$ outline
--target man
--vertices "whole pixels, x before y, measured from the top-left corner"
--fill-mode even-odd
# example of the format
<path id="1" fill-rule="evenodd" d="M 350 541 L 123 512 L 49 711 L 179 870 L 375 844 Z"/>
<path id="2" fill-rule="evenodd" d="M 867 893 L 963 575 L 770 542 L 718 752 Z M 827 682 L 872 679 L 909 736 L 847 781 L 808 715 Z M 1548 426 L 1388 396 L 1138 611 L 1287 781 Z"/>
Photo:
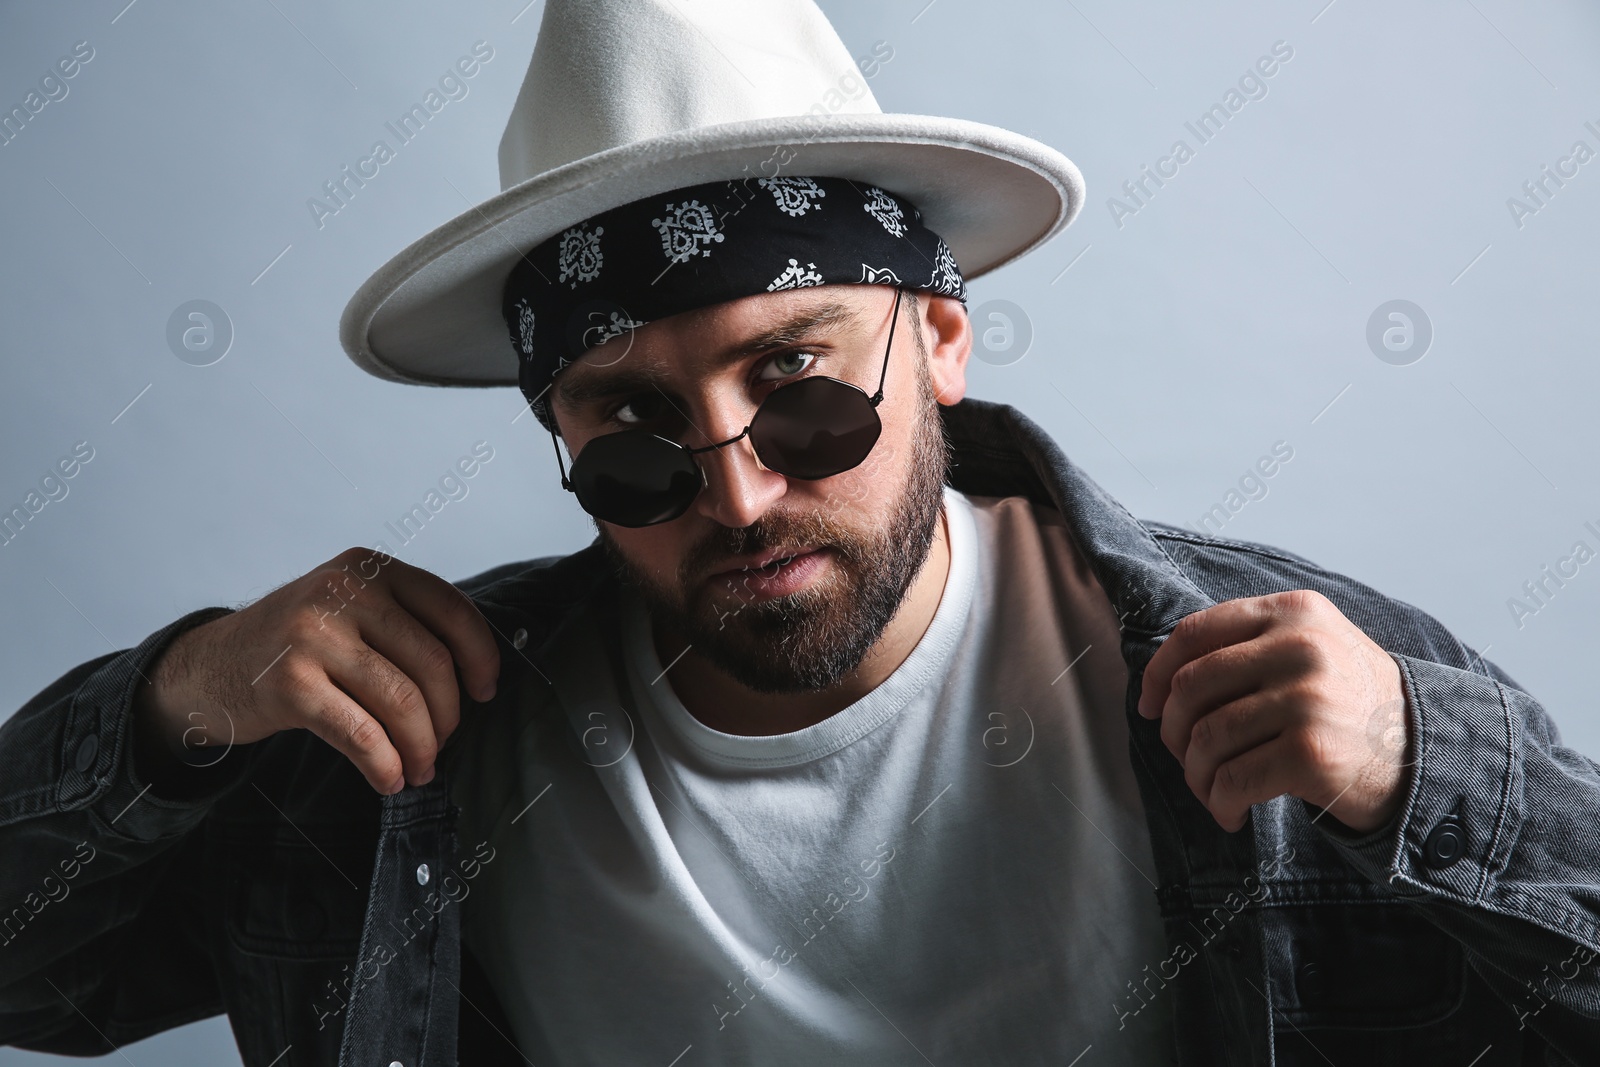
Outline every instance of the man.
<path id="1" fill-rule="evenodd" d="M 837 85 L 852 61 L 809 3 L 552 2 L 501 153 L 504 193 L 418 242 L 375 275 L 346 310 L 346 347 L 368 370 L 412 381 L 519 385 L 551 438 L 560 475 L 601 535 L 582 553 L 501 567 L 455 587 L 377 551 L 352 549 L 245 608 L 196 611 L 132 649 L 70 671 L 0 728 L 6 900 L 0 1037 L 21 1046 L 86 1054 L 225 1009 L 248 1063 L 1438 1063 L 1588 1063 L 1600 1048 L 1596 873 L 1600 767 L 1563 746 L 1539 703 L 1423 613 L 1286 552 L 1134 521 L 1018 412 L 965 398 L 965 279 L 1024 253 L 1072 220 L 1084 193 L 1073 165 L 1044 146 L 977 124 L 884 114 Z"/>

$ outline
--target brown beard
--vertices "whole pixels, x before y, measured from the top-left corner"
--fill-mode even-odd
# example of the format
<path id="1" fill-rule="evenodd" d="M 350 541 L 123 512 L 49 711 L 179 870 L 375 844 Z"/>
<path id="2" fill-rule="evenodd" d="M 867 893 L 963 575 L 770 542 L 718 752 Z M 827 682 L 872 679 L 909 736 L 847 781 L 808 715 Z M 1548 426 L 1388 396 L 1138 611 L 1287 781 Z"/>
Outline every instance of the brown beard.
<path id="1" fill-rule="evenodd" d="M 940 516 L 949 447 L 924 360 L 919 376 L 919 408 L 904 485 L 886 523 L 865 532 L 839 521 L 855 501 L 829 502 L 806 514 L 772 511 L 746 528 L 720 527 L 689 552 L 679 568 L 677 587 L 668 587 L 629 563 L 603 526 L 598 524 L 604 548 L 623 581 L 637 590 L 659 627 L 664 624 L 683 636 L 698 654 L 748 688 L 766 694 L 793 694 L 830 688 L 858 667 L 895 615 L 927 557 Z M 800 545 L 832 548 L 831 572 L 800 591 L 758 602 L 738 597 L 743 576 L 737 572 L 706 582 L 691 604 L 685 604 L 682 590 L 729 558 Z M 894 462 L 893 452 L 880 443 L 858 471 Z M 733 593 L 733 601 L 720 606 L 713 601 L 717 592 Z"/>

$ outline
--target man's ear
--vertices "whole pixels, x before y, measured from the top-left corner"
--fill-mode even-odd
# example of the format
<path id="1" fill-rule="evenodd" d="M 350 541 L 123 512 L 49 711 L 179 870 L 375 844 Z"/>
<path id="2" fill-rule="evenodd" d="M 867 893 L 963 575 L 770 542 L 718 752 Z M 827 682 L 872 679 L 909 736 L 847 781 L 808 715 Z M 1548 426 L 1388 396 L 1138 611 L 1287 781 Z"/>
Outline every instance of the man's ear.
<path id="1" fill-rule="evenodd" d="M 921 301 L 924 330 L 929 348 L 928 359 L 930 379 L 938 403 L 949 406 L 957 403 L 965 395 L 966 381 L 965 372 L 971 350 L 972 330 L 965 305 L 954 297 L 924 293 Z"/>

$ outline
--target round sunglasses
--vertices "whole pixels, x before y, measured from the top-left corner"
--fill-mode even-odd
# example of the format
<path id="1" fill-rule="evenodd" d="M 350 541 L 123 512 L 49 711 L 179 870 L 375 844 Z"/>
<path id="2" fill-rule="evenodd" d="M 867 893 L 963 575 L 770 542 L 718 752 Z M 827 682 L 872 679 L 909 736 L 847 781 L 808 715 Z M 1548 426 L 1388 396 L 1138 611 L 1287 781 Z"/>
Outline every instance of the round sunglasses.
<path id="1" fill-rule="evenodd" d="M 686 512 L 708 481 L 696 455 L 726 447 L 748 436 L 761 466 L 789 477 L 816 481 L 851 469 L 863 463 L 881 434 L 882 425 L 876 409 L 881 400 L 902 292 L 898 287 L 877 391 L 871 396 L 853 384 L 819 374 L 778 387 L 767 395 L 743 431 L 727 440 L 695 449 L 641 428 L 595 436 L 573 460 L 569 477 L 552 424 L 551 431 L 563 488 L 574 493 L 586 513 L 617 526 L 636 528 L 671 521 Z"/>

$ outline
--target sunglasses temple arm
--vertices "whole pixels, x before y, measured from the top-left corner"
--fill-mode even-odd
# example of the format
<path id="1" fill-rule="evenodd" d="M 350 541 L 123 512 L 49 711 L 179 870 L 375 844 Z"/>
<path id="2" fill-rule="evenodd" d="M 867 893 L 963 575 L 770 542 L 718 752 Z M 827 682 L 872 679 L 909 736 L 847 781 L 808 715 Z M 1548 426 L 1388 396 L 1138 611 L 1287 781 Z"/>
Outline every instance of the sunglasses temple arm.
<path id="1" fill-rule="evenodd" d="M 552 445 L 556 455 L 561 476 L 561 484 L 563 489 L 569 491 L 574 491 L 573 487 L 567 476 L 554 429 L 553 426 L 550 430 Z"/>
<path id="2" fill-rule="evenodd" d="M 876 392 L 869 400 L 875 408 L 883 399 L 889 355 L 891 350 L 895 328 L 898 321 L 898 311 L 900 306 L 903 290 L 897 288 L 888 341 L 886 348 L 885 357 L 880 375 L 880 381 Z"/>

